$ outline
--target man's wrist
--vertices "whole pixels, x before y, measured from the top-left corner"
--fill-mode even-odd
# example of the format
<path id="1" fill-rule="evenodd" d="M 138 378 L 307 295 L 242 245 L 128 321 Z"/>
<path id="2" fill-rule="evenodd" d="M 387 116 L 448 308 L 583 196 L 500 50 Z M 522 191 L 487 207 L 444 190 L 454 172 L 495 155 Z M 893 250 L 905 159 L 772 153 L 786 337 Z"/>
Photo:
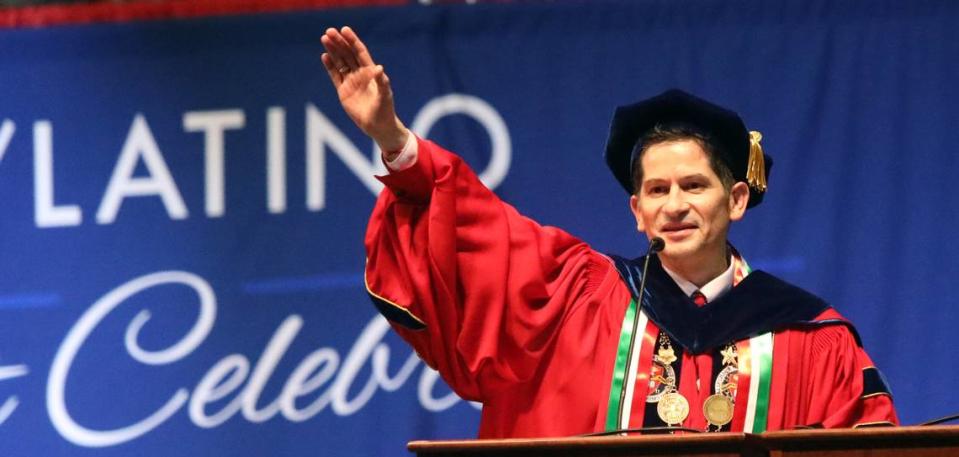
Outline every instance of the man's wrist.
<path id="1" fill-rule="evenodd" d="M 385 161 L 389 162 L 396 158 L 407 143 L 411 134 L 407 128 L 397 119 L 397 127 L 394 132 L 374 138 L 381 150 Z"/>
<path id="2" fill-rule="evenodd" d="M 418 152 L 418 145 L 415 135 L 409 134 L 407 137 L 407 141 L 404 146 L 394 153 L 383 153 L 383 159 L 386 166 L 390 172 L 399 172 L 411 167 L 417 162 Z"/>

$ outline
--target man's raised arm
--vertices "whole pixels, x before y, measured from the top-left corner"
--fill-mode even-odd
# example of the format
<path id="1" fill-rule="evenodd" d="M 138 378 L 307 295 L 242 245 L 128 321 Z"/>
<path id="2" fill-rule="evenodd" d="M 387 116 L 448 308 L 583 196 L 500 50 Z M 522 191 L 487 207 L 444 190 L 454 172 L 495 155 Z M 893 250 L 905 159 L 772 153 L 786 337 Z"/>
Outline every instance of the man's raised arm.
<path id="1" fill-rule="evenodd" d="M 390 86 L 389 79 L 381 65 L 376 65 L 364 44 L 350 27 L 344 27 L 339 30 L 332 28 L 327 29 L 321 40 L 326 52 L 320 57 L 337 92 L 340 102 L 348 115 L 361 130 L 375 141 L 383 152 L 386 160 L 391 161 L 407 142 L 410 133 L 396 115 L 392 90 Z"/>
<path id="2" fill-rule="evenodd" d="M 497 396 L 524 387 L 536 392 L 543 379 L 542 363 L 558 351 L 558 341 L 574 341 L 577 350 L 591 352 L 590 345 L 580 345 L 582 337 L 596 332 L 598 326 L 613 328 L 622 317 L 621 309 L 599 310 L 600 301 L 590 299 L 598 289 L 615 287 L 615 272 L 608 260 L 590 249 L 585 243 L 556 228 L 542 226 L 525 217 L 486 188 L 461 158 L 429 141 L 414 137 L 396 116 L 391 88 L 382 67 L 375 64 L 364 44 L 350 28 L 328 29 L 321 40 L 327 52 L 321 57 L 344 109 L 358 127 L 379 144 L 390 172 L 378 178 L 386 185 L 374 205 L 364 241 L 367 253 L 365 283 L 372 302 L 402 338 L 411 344 L 426 363 L 437 370 L 460 397 L 487 404 L 516 404 L 515 398 Z M 569 324 L 566 318 L 578 309 L 585 318 Z M 630 301 L 625 288 L 618 288 L 623 295 L 616 303 L 624 305 Z M 509 425 L 503 425 L 493 436 L 505 436 Z M 575 430 L 591 430 L 591 418 Z M 577 370 L 563 365 L 564 373 Z M 558 332 L 562 328 L 567 336 L 560 338 Z"/>

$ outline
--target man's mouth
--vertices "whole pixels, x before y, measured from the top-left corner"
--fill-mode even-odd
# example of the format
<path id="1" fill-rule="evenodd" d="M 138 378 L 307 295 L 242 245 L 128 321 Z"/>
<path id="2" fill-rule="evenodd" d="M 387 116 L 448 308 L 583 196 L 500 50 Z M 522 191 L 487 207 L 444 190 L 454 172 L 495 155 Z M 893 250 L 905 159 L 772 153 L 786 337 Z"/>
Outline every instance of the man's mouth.
<path id="1" fill-rule="evenodd" d="M 683 236 L 689 233 L 697 228 L 696 224 L 688 223 L 667 223 L 661 227 L 661 231 L 663 235 L 670 237 L 677 236 Z"/>

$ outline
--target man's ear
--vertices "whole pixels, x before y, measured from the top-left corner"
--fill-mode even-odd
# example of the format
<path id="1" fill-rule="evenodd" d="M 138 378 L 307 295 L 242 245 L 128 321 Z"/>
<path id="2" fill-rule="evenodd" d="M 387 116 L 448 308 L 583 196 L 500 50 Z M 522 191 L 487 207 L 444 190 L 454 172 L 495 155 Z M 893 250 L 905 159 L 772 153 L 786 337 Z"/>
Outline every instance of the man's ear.
<path id="1" fill-rule="evenodd" d="M 640 232 L 645 232 L 645 229 L 642 217 L 641 218 L 640 200 L 638 196 L 635 194 L 630 197 L 630 208 L 632 212 L 637 223 L 637 230 Z"/>
<path id="2" fill-rule="evenodd" d="M 730 221 L 737 221 L 742 219 L 746 210 L 748 203 L 750 194 L 748 185 L 744 182 L 740 181 L 735 183 L 730 190 L 729 197 Z"/>

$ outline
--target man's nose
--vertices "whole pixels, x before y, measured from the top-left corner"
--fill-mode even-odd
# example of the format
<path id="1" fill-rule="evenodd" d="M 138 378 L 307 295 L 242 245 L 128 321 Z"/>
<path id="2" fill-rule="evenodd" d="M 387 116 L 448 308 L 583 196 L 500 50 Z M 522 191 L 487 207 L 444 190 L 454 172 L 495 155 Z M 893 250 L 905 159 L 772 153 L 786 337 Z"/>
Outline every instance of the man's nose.
<path id="1" fill-rule="evenodd" d="M 682 214 L 688 210 L 688 205 L 679 187 L 677 186 L 673 186 L 670 191 L 664 206 L 664 210 L 668 216 L 674 216 Z"/>

